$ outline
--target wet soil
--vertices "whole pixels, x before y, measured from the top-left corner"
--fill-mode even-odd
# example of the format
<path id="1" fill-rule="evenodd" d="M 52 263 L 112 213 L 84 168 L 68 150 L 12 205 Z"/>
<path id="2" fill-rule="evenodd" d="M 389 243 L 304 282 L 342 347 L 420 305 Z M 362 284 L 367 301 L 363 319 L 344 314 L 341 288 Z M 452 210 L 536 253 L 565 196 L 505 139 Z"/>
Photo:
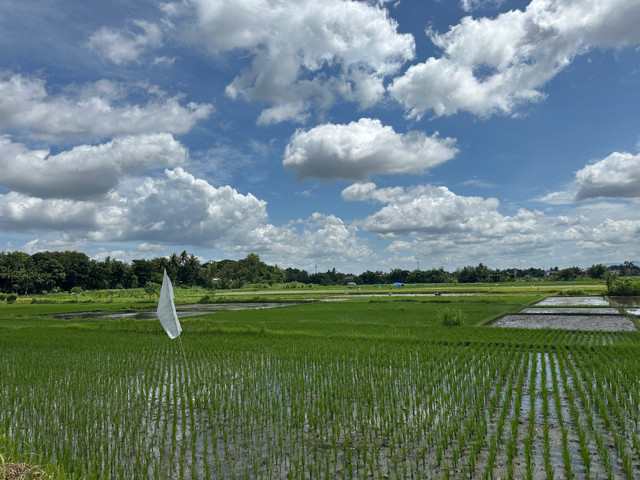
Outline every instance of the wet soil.
<path id="1" fill-rule="evenodd" d="M 624 315 L 578 315 L 574 314 L 568 315 L 546 314 L 512 314 L 506 315 L 492 322 L 490 326 L 499 327 L 538 329 L 545 328 L 575 330 L 596 331 L 638 331 L 633 322 Z"/>
<path id="2" fill-rule="evenodd" d="M 638 331 L 637 327 L 629 317 L 619 312 L 618 308 L 611 306 L 604 297 L 584 296 L 586 297 L 549 297 L 537 303 L 531 307 L 524 308 L 518 313 L 505 315 L 490 322 L 489 326 L 531 329 L 540 329 L 545 328 L 590 331 Z"/>
<path id="3" fill-rule="evenodd" d="M 521 314 L 560 314 L 564 315 L 569 314 L 575 314 L 592 315 L 596 314 L 605 315 L 618 315 L 618 309 L 611 307 L 533 307 L 527 307 L 520 311 Z"/>
<path id="4" fill-rule="evenodd" d="M 535 304 L 537 306 L 605 306 L 609 306 L 607 300 L 602 297 L 596 296 L 592 296 L 572 297 L 568 296 L 566 297 L 549 297 Z"/>

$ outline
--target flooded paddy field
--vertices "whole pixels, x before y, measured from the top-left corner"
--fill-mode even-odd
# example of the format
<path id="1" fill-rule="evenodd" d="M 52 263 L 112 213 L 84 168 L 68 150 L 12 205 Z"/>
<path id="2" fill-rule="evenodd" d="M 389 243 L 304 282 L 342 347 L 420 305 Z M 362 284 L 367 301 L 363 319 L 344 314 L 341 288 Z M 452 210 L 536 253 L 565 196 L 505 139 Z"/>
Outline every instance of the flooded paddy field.
<path id="1" fill-rule="evenodd" d="M 244 479 L 285 479 L 566 478 L 640 478 L 640 331 L 625 331 L 486 328 L 478 325 L 501 314 L 535 308 L 545 311 L 554 307 L 527 307 L 533 298 L 483 296 L 454 299 L 369 299 L 310 303 L 291 308 L 236 311 L 184 320 L 183 352 L 177 342 L 168 339 L 156 321 L 76 321 L 11 318 L 0 311 L 0 361 L 5 368 L 0 380 L 0 439 L 11 439 L 21 454 L 58 463 L 77 478 Z M 452 304 L 469 316 L 468 324 L 446 328 L 438 321 L 437 310 Z M 567 317 L 591 316 L 580 312 L 587 310 L 609 317 L 605 306 L 555 307 Z M 193 309 L 204 313 L 209 306 L 200 304 Z"/>
<path id="2" fill-rule="evenodd" d="M 548 308 L 542 307 L 530 307 L 522 309 L 519 313 L 524 314 L 560 314 L 565 315 L 576 314 L 593 315 L 597 314 L 604 315 L 617 315 L 619 312 L 617 308 L 611 307 L 552 307 Z"/>
<path id="3" fill-rule="evenodd" d="M 179 318 L 197 316 L 227 311 L 255 310 L 277 308 L 300 304 L 296 302 L 285 303 L 277 302 L 261 302 L 259 303 L 231 303 L 182 305 L 176 307 L 176 312 Z M 147 310 L 96 311 L 72 312 L 52 315 L 56 318 L 67 319 L 85 319 L 104 320 L 122 318 L 129 318 L 139 320 L 157 320 L 156 309 L 150 309 Z"/>
<path id="4" fill-rule="evenodd" d="M 560 296 L 556 297 L 549 297 L 535 304 L 537 306 L 605 306 L 609 306 L 607 300 L 602 297 L 596 296 Z"/>
<path id="5" fill-rule="evenodd" d="M 502 327 L 534 329 L 547 328 L 572 330 L 599 331 L 637 331 L 635 324 L 627 317 L 619 314 L 613 315 L 543 314 L 512 314 L 501 317 L 490 324 L 495 327 Z"/>
<path id="6" fill-rule="evenodd" d="M 612 302 L 616 305 L 622 308 L 629 314 L 637 316 L 640 316 L 640 297 L 613 297 Z"/>
<path id="7" fill-rule="evenodd" d="M 590 331 L 638 331 L 636 324 L 626 315 L 620 312 L 618 308 L 609 305 L 608 301 L 601 297 L 549 297 L 530 307 L 524 308 L 519 313 L 505 315 L 491 322 L 490 325 L 496 327 L 502 327 L 532 329 L 539 329 L 543 328 Z M 634 309 L 627 309 L 626 312 L 632 314 Z"/>

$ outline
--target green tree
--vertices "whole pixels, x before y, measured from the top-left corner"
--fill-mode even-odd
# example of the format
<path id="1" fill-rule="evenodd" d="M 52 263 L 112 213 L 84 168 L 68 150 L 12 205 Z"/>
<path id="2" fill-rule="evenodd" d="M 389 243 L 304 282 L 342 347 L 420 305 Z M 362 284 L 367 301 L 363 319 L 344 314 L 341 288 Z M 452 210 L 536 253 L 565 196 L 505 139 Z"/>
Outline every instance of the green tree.
<path id="1" fill-rule="evenodd" d="M 34 287 L 35 291 L 39 292 L 44 291 L 50 291 L 57 287 L 61 289 L 66 276 L 63 265 L 56 259 L 56 255 L 49 252 L 39 252 L 31 256 L 32 258 L 37 275 Z"/>
<path id="2" fill-rule="evenodd" d="M 555 278 L 558 280 L 565 281 L 573 280 L 582 274 L 582 270 L 580 267 L 574 266 L 575 267 L 570 267 L 559 271 Z"/>
<path id="3" fill-rule="evenodd" d="M 607 268 L 602 264 L 596 264 L 598 265 L 593 265 L 587 269 L 587 275 L 591 278 L 598 279 L 602 279 L 607 271 Z"/>

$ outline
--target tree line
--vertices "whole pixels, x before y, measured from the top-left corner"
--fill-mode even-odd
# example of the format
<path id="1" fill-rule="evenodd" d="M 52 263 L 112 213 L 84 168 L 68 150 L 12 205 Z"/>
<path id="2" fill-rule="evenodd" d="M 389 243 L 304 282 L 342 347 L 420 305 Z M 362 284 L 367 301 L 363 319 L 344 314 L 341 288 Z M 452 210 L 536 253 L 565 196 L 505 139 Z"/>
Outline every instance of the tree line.
<path id="1" fill-rule="evenodd" d="M 443 269 L 413 270 L 394 269 L 389 272 L 368 270 L 358 275 L 345 274 L 334 269 L 312 273 L 296 268 L 282 268 L 264 263 L 257 254 L 251 253 L 241 260 L 202 261 L 197 257 L 184 251 L 165 257 L 133 260 L 130 264 L 108 257 L 102 261 L 91 259 L 84 253 L 74 251 L 54 252 L 40 252 L 30 255 L 23 252 L 0 252 L 0 292 L 22 294 L 69 292 L 91 290 L 133 288 L 162 283 L 162 274 L 165 269 L 175 285 L 188 287 L 195 286 L 212 289 L 242 288 L 248 285 L 265 285 L 283 284 L 290 288 L 313 284 L 326 286 L 335 285 L 344 285 L 350 282 L 360 285 L 403 283 L 463 283 L 502 282 L 518 280 L 533 281 L 548 277 L 560 280 L 571 280 L 581 276 L 602 279 L 607 271 L 617 272 L 621 275 L 640 275 L 640 268 L 630 262 L 608 268 L 601 264 L 591 266 L 586 271 L 576 266 L 561 270 L 556 267 L 549 272 L 539 268 L 517 269 L 492 269 L 481 263 L 477 266 L 466 266 L 451 273 Z"/>

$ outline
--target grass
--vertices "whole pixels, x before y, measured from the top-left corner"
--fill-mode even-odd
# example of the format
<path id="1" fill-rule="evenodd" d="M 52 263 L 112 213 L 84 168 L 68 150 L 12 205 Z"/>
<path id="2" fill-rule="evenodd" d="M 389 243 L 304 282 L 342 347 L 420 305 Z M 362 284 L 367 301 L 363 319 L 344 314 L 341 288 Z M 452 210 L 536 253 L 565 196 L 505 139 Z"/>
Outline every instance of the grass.
<path id="1" fill-rule="evenodd" d="M 213 302 L 247 301 L 252 298 L 269 299 L 269 301 L 286 301 L 330 298 L 338 296 L 377 295 L 375 296 L 396 295 L 470 294 L 477 293 L 504 295 L 569 295 L 573 292 L 589 295 L 600 295 L 606 293 L 606 285 L 601 281 L 581 279 L 578 283 L 551 281 L 462 284 L 408 284 L 402 287 L 395 287 L 391 285 L 362 285 L 355 288 L 348 288 L 344 286 L 328 286 L 310 285 L 300 289 L 289 289 L 279 284 L 266 289 L 257 290 L 252 287 L 224 290 L 211 290 L 199 287 L 183 288 L 175 285 L 176 304 L 196 303 L 204 297 L 208 297 Z M 130 303 L 138 305 L 152 305 L 158 298 L 147 295 L 143 288 L 130 289 L 86 291 L 79 294 L 61 292 L 53 294 L 19 296 L 16 301 L 17 305 L 28 303 L 63 304 L 115 304 Z"/>

